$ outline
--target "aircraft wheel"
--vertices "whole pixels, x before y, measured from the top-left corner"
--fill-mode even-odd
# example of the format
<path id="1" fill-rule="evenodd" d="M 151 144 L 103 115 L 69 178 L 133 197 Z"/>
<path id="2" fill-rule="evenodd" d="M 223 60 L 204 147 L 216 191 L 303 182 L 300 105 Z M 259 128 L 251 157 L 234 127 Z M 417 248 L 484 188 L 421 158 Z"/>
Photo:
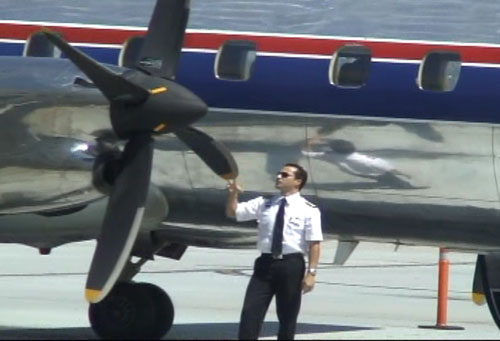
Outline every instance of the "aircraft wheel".
<path id="1" fill-rule="evenodd" d="M 135 286 L 140 287 L 151 299 L 154 304 L 155 313 L 155 317 L 153 321 L 153 324 L 149 338 L 156 339 L 160 339 L 169 331 L 173 324 L 174 318 L 174 307 L 172 301 L 167 293 L 162 288 L 150 283 L 136 283 Z"/>
<path id="2" fill-rule="evenodd" d="M 91 326 L 98 336 L 104 339 L 143 339 L 148 338 L 148 334 L 152 327 L 151 322 L 155 317 L 155 310 L 156 305 L 148 293 L 132 283 L 121 282 L 116 284 L 113 289 L 104 300 L 96 304 L 90 304 L 89 311 L 89 318 Z"/>

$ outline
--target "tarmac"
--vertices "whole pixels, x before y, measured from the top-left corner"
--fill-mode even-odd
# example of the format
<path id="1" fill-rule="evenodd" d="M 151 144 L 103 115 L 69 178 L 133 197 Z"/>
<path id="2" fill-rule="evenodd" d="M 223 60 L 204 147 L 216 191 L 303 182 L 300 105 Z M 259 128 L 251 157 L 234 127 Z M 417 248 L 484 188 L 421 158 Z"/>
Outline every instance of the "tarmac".
<path id="1" fill-rule="evenodd" d="M 420 329 L 419 325 L 436 325 L 438 256 L 438 248 L 401 246 L 396 253 L 390 244 L 361 243 L 344 266 L 332 266 L 336 241 L 323 242 L 323 248 L 315 290 L 304 296 L 296 338 L 304 339 L 500 339 L 500 332 L 493 321 L 486 305 L 476 306 L 471 299 L 471 290 L 475 261 L 475 254 L 450 253 L 450 275 L 447 326 L 462 326 L 465 330 L 446 330 Z M 0 277 L 0 339 L 96 339 L 87 319 L 88 306 L 83 297 L 86 275 L 95 245 L 94 240 L 62 246 L 53 250 L 51 255 L 41 257 L 35 249 L 19 245 L 0 245 L 1 271 Z M 180 261 L 159 258 L 146 264 L 135 280 L 154 283 L 165 289 L 173 300 L 176 309 L 174 325 L 165 339 L 234 339 L 237 334 L 239 315 L 247 283 L 251 274 L 253 261 L 258 254 L 255 250 L 230 250 L 193 248 L 188 249 Z M 272 301 L 262 332 L 262 339 L 275 339 L 278 325 L 274 305 Z"/>

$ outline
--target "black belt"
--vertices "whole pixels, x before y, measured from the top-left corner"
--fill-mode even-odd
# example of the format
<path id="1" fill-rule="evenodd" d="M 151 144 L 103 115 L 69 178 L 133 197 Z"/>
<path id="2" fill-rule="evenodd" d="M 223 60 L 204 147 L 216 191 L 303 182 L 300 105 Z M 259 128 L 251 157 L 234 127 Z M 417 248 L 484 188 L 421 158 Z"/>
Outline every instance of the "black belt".
<path id="1" fill-rule="evenodd" d="M 299 257 L 303 258 L 303 254 L 299 252 L 295 253 L 285 254 L 274 256 L 270 253 L 263 253 L 262 252 L 261 257 L 266 258 L 270 258 L 275 260 L 280 259 L 286 259 Z"/>

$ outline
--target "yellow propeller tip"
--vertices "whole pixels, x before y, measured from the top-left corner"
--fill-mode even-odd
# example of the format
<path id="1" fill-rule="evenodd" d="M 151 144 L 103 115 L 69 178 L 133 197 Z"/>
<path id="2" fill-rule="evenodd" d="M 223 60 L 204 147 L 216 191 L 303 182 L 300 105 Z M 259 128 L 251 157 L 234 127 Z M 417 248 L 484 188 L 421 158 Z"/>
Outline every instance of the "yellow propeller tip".
<path id="1" fill-rule="evenodd" d="M 157 133 L 158 133 L 165 129 L 166 128 L 166 124 L 162 123 L 160 124 L 156 127 L 153 130 Z"/>
<path id="2" fill-rule="evenodd" d="M 485 299 L 485 295 L 481 293 L 472 293 L 472 298 L 473 302 L 477 305 L 484 305 L 486 301 Z"/>
<path id="3" fill-rule="evenodd" d="M 159 87 L 154 89 L 150 89 L 149 92 L 154 95 L 164 92 L 168 91 L 168 89 L 166 87 L 162 86 L 163 87 Z"/>
<path id="4" fill-rule="evenodd" d="M 93 289 L 87 289 L 85 290 L 85 294 L 86 300 L 90 303 L 96 303 L 100 301 L 102 291 Z"/>

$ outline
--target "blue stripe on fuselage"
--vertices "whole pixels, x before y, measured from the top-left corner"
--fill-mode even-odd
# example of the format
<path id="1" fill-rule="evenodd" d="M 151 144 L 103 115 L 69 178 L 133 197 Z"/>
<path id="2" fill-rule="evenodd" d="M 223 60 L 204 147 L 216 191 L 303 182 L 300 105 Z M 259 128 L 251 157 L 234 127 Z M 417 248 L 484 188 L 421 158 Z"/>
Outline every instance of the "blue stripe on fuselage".
<path id="1" fill-rule="evenodd" d="M 0 56 L 17 56 L 22 55 L 24 48 L 24 44 L 7 42 L 0 42 Z"/>
<path id="2" fill-rule="evenodd" d="M 359 89 L 341 89 L 329 84 L 328 77 L 329 60 L 323 59 L 294 58 L 279 56 L 259 56 L 256 61 L 252 78 L 245 82 L 235 82 L 220 80 L 214 76 L 213 68 L 215 57 L 215 53 L 184 52 L 178 70 L 177 81 L 189 88 L 206 101 L 210 107 L 247 109 L 267 111 L 296 112 L 380 117 L 500 123 L 500 116 L 497 112 L 500 103 L 497 99 L 496 89 L 500 79 L 500 69 L 483 67 L 462 67 L 460 79 L 455 90 L 446 94 L 419 90 L 416 84 L 418 64 L 408 63 L 373 62 L 370 77 L 366 85 Z M 82 47 L 82 50 L 101 62 L 113 64 L 117 63 L 119 52 L 117 48 Z M 23 44 L 7 43 L 0 43 L 0 55 L 21 55 Z"/>
<path id="3" fill-rule="evenodd" d="M 373 62 L 370 77 L 366 85 L 359 89 L 341 89 L 329 84 L 328 77 L 329 60 L 259 56 L 254 67 L 254 74 L 249 82 L 234 82 L 217 80 L 213 73 L 214 55 L 206 54 L 190 53 L 183 56 L 177 79 L 196 93 L 212 107 L 253 109 L 258 110 L 280 111 L 400 118 L 485 122 L 500 122 L 500 116 L 496 112 L 499 103 L 495 94 L 496 83 L 500 80 L 500 68 L 463 67 L 459 83 L 453 92 L 445 93 L 438 93 L 420 90 L 416 83 L 419 64 L 377 62 Z"/>

